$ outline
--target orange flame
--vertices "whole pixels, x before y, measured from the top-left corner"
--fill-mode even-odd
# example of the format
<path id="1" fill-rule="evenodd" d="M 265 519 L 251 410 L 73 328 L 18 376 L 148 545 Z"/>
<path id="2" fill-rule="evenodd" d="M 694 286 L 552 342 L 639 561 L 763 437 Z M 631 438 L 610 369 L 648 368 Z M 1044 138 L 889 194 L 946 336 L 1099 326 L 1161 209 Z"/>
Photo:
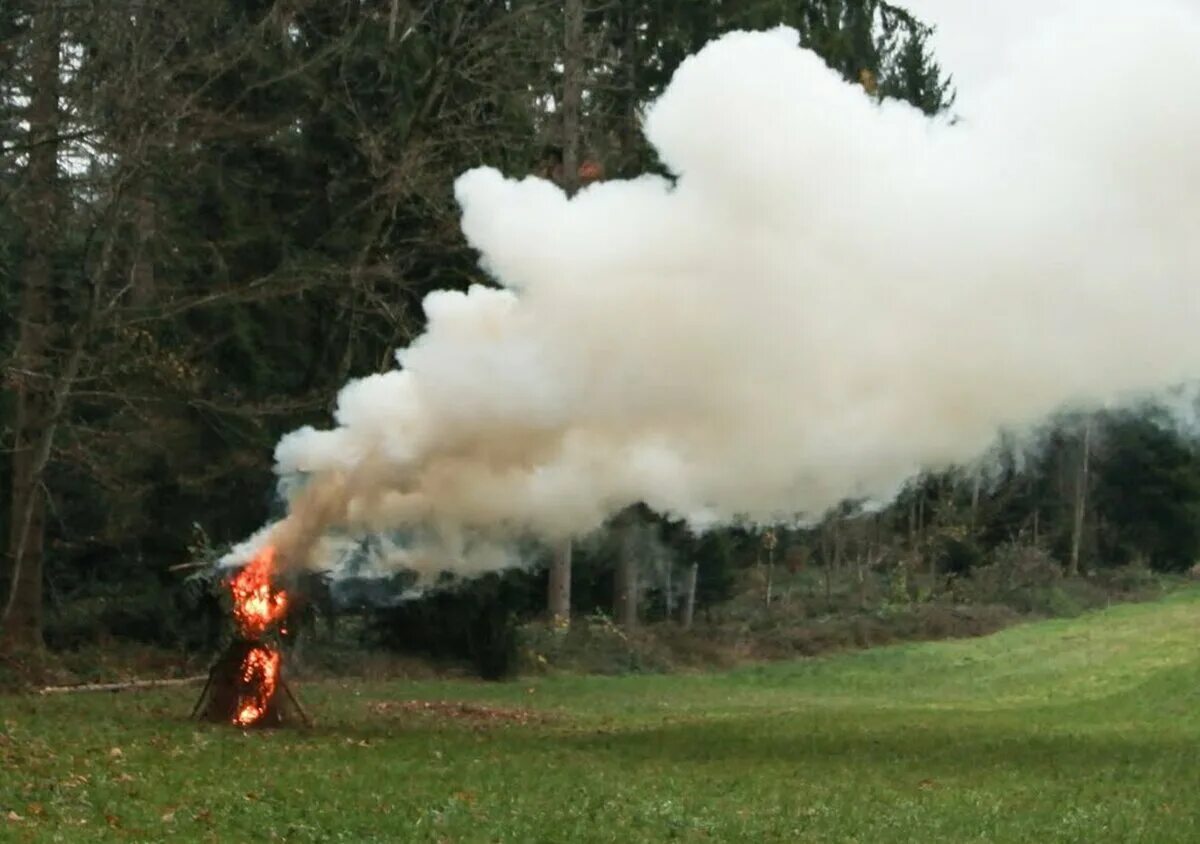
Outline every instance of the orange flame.
<path id="1" fill-rule="evenodd" d="M 271 580 L 275 570 L 275 549 L 268 545 L 228 583 L 233 599 L 233 615 L 240 634 L 244 639 L 257 640 L 287 613 L 289 602 L 288 592 L 273 587 Z M 279 651 L 262 644 L 256 644 L 247 651 L 240 668 L 240 684 L 245 691 L 240 693 L 232 722 L 239 726 L 250 726 L 264 717 L 276 692 L 279 678 L 281 657 Z"/>
<path id="2" fill-rule="evenodd" d="M 240 726 L 250 726 L 266 715 L 277 686 L 281 656 L 278 652 L 263 646 L 257 646 L 248 651 L 242 665 L 241 677 L 242 683 L 250 688 L 249 692 L 239 696 L 233 722 Z"/>
<path id="3" fill-rule="evenodd" d="M 251 639 L 256 639 L 263 635 L 268 628 L 284 616 L 288 607 L 288 596 L 286 591 L 273 589 L 270 578 L 275 569 L 275 548 L 268 545 L 244 568 L 231 580 L 230 587 L 233 598 L 235 620 L 242 636 Z"/>

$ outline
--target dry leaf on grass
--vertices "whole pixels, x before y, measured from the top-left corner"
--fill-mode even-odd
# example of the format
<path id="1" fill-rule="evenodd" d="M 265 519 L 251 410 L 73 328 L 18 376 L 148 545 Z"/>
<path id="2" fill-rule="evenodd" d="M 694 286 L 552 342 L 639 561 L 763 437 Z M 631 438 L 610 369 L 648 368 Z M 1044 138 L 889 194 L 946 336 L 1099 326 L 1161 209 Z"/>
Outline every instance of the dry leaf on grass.
<path id="1" fill-rule="evenodd" d="M 466 702 L 450 701 L 410 700 L 406 701 L 381 701 L 370 704 L 370 709 L 377 714 L 402 713 L 413 713 L 426 714 L 479 724 L 488 723 L 510 723 L 522 725 L 534 723 L 543 723 L 549 719 L 545 713 L 529 709 L 498 707 Z"/>

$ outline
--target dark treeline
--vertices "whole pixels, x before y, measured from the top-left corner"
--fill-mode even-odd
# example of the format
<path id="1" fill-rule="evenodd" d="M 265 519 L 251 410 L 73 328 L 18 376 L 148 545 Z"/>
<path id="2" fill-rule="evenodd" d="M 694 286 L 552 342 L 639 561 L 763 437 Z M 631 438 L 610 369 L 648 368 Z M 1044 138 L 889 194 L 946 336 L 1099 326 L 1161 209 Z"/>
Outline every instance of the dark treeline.
<path id="1" fill-rule="evenodd" d="M 336 391 L 349 379 L 385 369 L 421 329 L 420 299 L 431 290 L 486 282 L 458 229 L 451 183 L 461 171 L 481 164 L 554 178 L 567 187 L 659 168 L 639 132 L 639 116 L 684 57 L 727 29 L 791 24 L 830 65 L 870 96 L 902 98 L 932 115 L 951 107 L 950 80 L 928 51 L 929 29 L 901 9 L 879 0 L 619 0 L 584 8 L 577 1 L 217 0 L 86 3 L 17 1 L 0 7 L 0 324 L 3 509 L 3 635 L 8 647 L 75 646 L 108 634 L 194 649 L 207 646 L 209 633 L 179 608 L 205 606 L 176 567 L 253 532 L 276 506 L 270 457 L 278 436 L 303 424 L 326 424 Z M 611 612 L 628 627 L 645 618 L 682 618 L 731 597 L 740 571 L 914 572 L 941 583 L 991 562 L 999 549 L 1021 544 L 1045 550 L 1069 575 L 1138 560 L 1160 570 L 1186 570 L 1197 558 L 1200 460 L 1191 440 L 1146 414 L 1109 414 L 1061 421 L 1031 456 L 1000 455 L 996 471 L 959 470 L 921 476 L 884 510 L 866 513 L 851 502 L 813 529 L 723 529 L 702 537 L 640 509 L 621 515 L 603 536 L 578 541 L 568 573 L 572 613 Z M 450 629 L 475 643 L 547 609 L 545 565 L 371 615 L 374 640 L 454 648 Z"/>

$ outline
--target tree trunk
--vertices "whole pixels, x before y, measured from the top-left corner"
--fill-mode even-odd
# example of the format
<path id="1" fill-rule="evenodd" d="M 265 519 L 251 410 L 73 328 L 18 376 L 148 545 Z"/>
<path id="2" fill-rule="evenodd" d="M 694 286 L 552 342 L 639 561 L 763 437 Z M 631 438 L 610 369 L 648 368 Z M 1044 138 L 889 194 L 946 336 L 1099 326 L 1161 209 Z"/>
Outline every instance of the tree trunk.
<path id="1" fill-rule="evenodd" d="M 773 573 L 774 569 L 773 560 L 773 548 L 768 548 L 767 552 L 768 556 L 765 595 L 765 605 L 769 608 L 771 604 L 773 596 Z"/>
<path id="2" fill-rule="evenodd" d="M 866 602 L 865 585 L 865 569 L 863 555 L 864 552 L 860 552 L 855 559 L 855 574 L 859 604 L 860 608 L 865 606 Z M 871 550 L 869 542 L 865 551 L 866 558 L 870 559 Z"/>
<path id="3" fill-rule="evenodd" d="M 156 206 L 147 182 L 143 187 L 142 195 L 137 198 L 135 208 L 135 225 L 136 251 L 131 271 L 131 287 L 130 302 L 134 307 L 145 308 L 154 300 L 155 286 L 155 271 L 153 259 L 153 244 L 156 232 Z"/>
<path id="4" fill-rule="evenodd" d="M 917 516 L 916 537 L 918 545 L 923 545 L 925 536 L 925 490 L 924 483 L 922 483 L 921 490 L 917 502 Z"/>
<path id="5" fill-rule="evenodd" d="M 823 564 L 824 581 L 826 602 L 831 601 L 832 591 L 832 573 L 835 557 L 834 543 L 832 539 L 831 521 L 827 520 L 820 531 L 820 547 Z"/>
<path id="6" fill-rule="evenodd" d="M 579 189 L 580 149 L 580 133 L 583 73 L 583 0 L 566 0 L 564 9 L 565 19 L 565 33 L 563 73 L 562 127 L 563 131 L 562 188 L 571 196 Z"/>
<path id="7" fill-rule="evenodd" d="M 665 566 L 664 579 L 664 601 L 665 617 L 669 619 L 672 615 L 674 606 L 673 591 L 672 565 L 668 562 Z"/>
<path id="8" fill-rule="evenodd" d="M 55 4 L 48 4 L 34 17 L 31 59 L 31 93 L 27 114 L 31 146 L 27 167 L 26 240 L 22 268 L 22 286 L 17 347 L 15 352 L 16 386 L 15 435 L 12 463 L 7 581 L 8 593 L 0 623 L 6 646 L 40 648 L 42 644 L 42 602 L 45 502 L 42 478 L 48 451 L 48 440 L 55 415 L 54 386 L 48 361 L 53 345 L 53 264 L 59 215 L 57 190 L 58 124 L 59 26 Z"/>
<path id="9" fill-rule="evenodd" d="M 570 623 L 572 544 L 570 540 L 566 540 L 556 547 L 549 571 L 548 600 L 548 611 L 552 624 L 566 626 Z"/>
<path id="10" fill-rule="evenodd" d="M 579 146 L 583 64 L 583 13 L 582 0 L 567 0 L 564 10 L 565 20 L 563 101 L 563 162 L 561 185 L 568 195 L 574 195 L 579 187 Z M 555 552 L 550 568 L 547 607 L 551 623 L 570 625 L 570 598 L 572 563 L 571 540 L 566 540 Z"/>
<path id="11" fill-rule="evenodd" d="M 639 19 L 634 9 L 627 4 L 623 22 L 623 44 L 621 48 L 621 63 L 624 77 L 619 84 L 623 101 L 617 132 L 619 158 L 617 163 L 619 174 L 623 176 L 642 171 L 638 165 L 639 115 L 639 98 L 638 75 L 641 64 L 638 53 L 638 31 Z"/>
<path id="12" fill-rule="evenodd" d="M 400 0 L 391 0 L 388 23 L 388 34 L 387 39 L 389 43 L 395 42 L 400 9 Z"/>
<path id="13" fill-rule="evenodd" d="M 843 569 L 844 549 L 845 548 L 844 535 L 840 517 L 835 517 L 833 522 L 834 562 L 835 570 L 840 573 Z"/>
<path id="14" fill-rule="evenodd" d="M 908 538 L 910 548 L 915 548 L 917 544 L 917 502 L 919 493 L 914 491 L 913 497 L 910 501 L 909 505 L 908 520 Z"/>
<path id="15" fill-rule="evenodd" d="M 978 521 L 978 514 L 982 476 L 982 468 L 976 468 L 973 479 L 970 514 L 970 527 L 973 532 L 976 529 Z"/>
<path id="16" fill-rule="evenodd" d="M 621 535 L 615 580 L 614 615 L 617 622 L 628 631 L 636 628 L 638 620 L 639 590 L 638 575 L 638 563 L 635 542 L 636 524 L 626 524 L 620 528 Z"/>
<path id="17" fill-rule="evenodd" d="M 682 625 L 684 629 L 690 629 L 693 625 L 698 575 L 698 563 L 692 563 L 687 570 L 684 585 L 684 603 L 682 617 Z"/>
<path id="18" fill-rule="evenodd" d="M 1089 419 L 1085 424 L 1082 440 L 1078 475 L 1076 480 L 1071 547 L 1069 563 L 1069 572 L 1071 576 L 1077 576 L 1079 572 L 1079 563 L 1083 529 L 1086 511 L 1086 493 L 1089 476 L 1089 459 L 1092 424 Z"/>

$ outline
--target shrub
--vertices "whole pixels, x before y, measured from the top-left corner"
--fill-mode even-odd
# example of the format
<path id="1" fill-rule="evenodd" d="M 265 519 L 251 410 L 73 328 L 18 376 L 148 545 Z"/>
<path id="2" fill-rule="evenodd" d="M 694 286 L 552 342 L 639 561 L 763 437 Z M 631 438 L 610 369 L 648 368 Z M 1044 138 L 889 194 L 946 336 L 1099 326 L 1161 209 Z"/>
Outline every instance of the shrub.
<path id="1" fill-rule="evenodd" d="M 601 612 L 588 616 L 576 618 L 568 628 L 553 627 L 543 623 L 529 623 L 520 629 L 521 663 L 525 670 L 539 673 L 554 669 L 583 673 L 609 675 L 665 671 L 675 666 L 667 639 L 656 635 L 657 631 L 676 627 L 669 623 L 654 625 L 648 629 L 627 633 Z"/>
<path id="2" fill-rule="evenodd" d="M 1099 570 L 1092 578 L 1097 585 L 1109 591 L 1131 595 L 1148 595 L 1162 592 L 1164 582 L 1161 576 L 1155 573 L 1143 558 L 1135 558 L 1132 562 L 1124 566 Z"/>
<path id="3" fill-rule="evenodd" d="M 439 662 L 471 664 L 483 679 L 496 680 L 511 676 L 518 670 L 518 626 L 521 615 L 533 612 L 529 573 L 512 571 L 501 574 L 490 574 L 451 588 L 437 589 L 417 599 L 372 611 L 365 635 L 366 641 L 396 652 L 422 655 Z"/>

